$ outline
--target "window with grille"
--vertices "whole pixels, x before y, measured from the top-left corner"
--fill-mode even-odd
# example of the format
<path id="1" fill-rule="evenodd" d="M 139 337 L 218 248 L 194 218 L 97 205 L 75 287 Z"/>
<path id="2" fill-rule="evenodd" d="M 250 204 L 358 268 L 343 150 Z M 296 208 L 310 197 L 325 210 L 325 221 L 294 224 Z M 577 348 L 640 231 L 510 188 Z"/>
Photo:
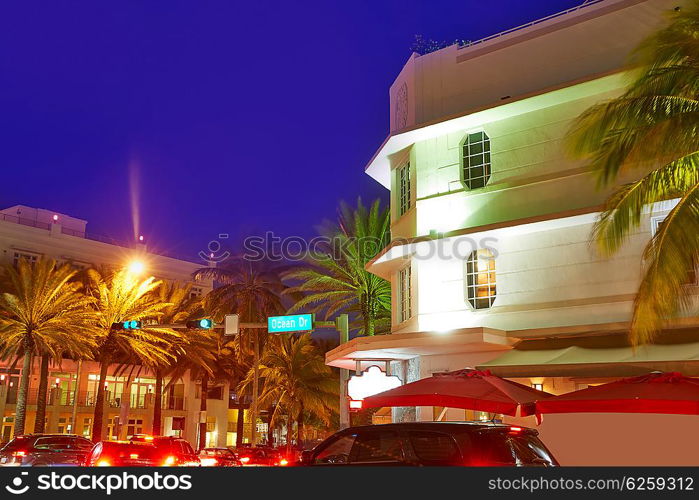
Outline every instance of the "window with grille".
<path id="1" fill-rule="evenodd" d="M 34 253 L 19 251 L 15 251 L 13 255 L 13 265 L 16 267 L 20 259 L 25 259 L 31 264 L 36 263 L 40 255 Z"/>
<path id="2" fill-rule="evenodd" d="M 467 297 L 469 302 L 474 309 L 485 309 L 491 307 L 496 297 L 496 284 L 495 261 L 493 253 L 490 250 L 482 249 L 472 252 L 466 262 L 466 277 Z"/>
<path id="3" fill-rule="evenodd" d="M 398 191 L 399 196 L 398 199 L 398 213 L 400 217 L 407 212 L 411 207 L 411 198 L 410 175 L 410 164 L 406 163 L 397 169 Z"/>
<path id="4" fill-rule="evenodd" d="M 398 291 L 399 313 L 399 323 L 407 320 L 412 316 L 411 303 L 411 266 L 408 266 L 398 272 Z"/>
<path id="5" fill-rule="evenodd" d="M 490 145 L 490 139 L 484 131 L 471 133 L 466 136 L 462 144 L 462 153 L 461 157 L 462 167 L 462 180 L 465 186 L 469 189 L 476 189 L 485 187 L 490 178 L 491 172 Z"/>

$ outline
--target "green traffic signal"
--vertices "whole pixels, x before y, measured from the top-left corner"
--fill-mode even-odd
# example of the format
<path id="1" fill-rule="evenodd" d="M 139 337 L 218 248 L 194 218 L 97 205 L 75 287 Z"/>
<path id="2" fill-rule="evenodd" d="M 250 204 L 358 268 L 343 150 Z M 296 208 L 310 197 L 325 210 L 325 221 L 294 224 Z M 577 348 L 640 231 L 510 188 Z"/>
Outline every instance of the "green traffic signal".
<path id="1" fill-rule="evenodd" d="M 142 326 L 141 321 L 135 320 L 128 320 L 118 323 L 113 323 L 111 329 L 114 330 L 140 330 Z"/>
<path id="2" fill-rule="evenodd" d="M 215 326 L 213 320 L 209 318 L 202 319 L 189 321 L 186 322 L 187 328 L 196 329 L 211 329 Z"/>

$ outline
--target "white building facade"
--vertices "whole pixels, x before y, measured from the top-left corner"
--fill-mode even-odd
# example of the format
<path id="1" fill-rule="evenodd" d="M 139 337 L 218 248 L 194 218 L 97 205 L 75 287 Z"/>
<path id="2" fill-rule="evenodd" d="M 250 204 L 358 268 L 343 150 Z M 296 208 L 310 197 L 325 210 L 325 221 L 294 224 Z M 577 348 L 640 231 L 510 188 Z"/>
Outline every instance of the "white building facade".
<path id="1" fill-rule="evenodd" d="M 570 159 L 563 140 L 574 119 L 591 105 L 622 94 L 626 82 L 623 63 L 636 45 L 664 23 L 664 13 L 682 4 L 676 0 L 600 0 L 464 47 L 454 45 L 426 55 L 413 54 L 390 89 L 391 133 L 368 164 L 366 172 L 391 191 L 392 243 L 369 264 L 368 270 L 392 282 L 392 330 L 390 335 L 355 339 L 328 353 L 327 364 L 350 369 L 388 362 L 406 383 L 442 371 L 476 367 L 556 394 L 627 376 L 659 370 L 699 375 L 699 319 L 696 313 L 671 322 L 655 344 L 632 349 L 626 341 L 634 298 L 640 282 L 643 250 L 660 220 L 673 208 L 671 202 L 648 208 L 647 218 L 616 255 L 604 258 L 592 243 L 592 230 L 604 202 L 615 186 L 600 189 L 584 162 Z M 540 430 L 563 463 L 588 465 L 600 451 L 590 446 L 580 451 L 591 438 L 583 433 L 572 439 L 570 419 L 547 416 Z M 463 410 L 422 407 L 392 409 L 391 420 L 457 420 L 494 417 Z M 616 435 L 615 427 L 591 426 L 600 441 Z M 678 431 L 696 423 L 675 416 Z M 610 463 L 633 463 L 633 456 L 612 457 Z M 676 463 L 696 463 L 698 459 L 678 454 Z M 629 426 L 627 417 L 610 416 L 606 423 L 618 417 L 620 426 Z M 658 425 L 642 420 L 649 416 L 638 416 L 637 425 Z"/>

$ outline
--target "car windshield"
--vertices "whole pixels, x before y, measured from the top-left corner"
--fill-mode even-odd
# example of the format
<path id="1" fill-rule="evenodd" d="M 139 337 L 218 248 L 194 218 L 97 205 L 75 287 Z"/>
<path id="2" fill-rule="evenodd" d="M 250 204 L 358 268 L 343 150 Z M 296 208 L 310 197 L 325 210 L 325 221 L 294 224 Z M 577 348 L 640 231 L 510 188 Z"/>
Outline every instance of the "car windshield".
<path id="1" fill-rule="evenodd" d="M 473 441 L 474 446 L 471 461 L 474 465 L 557 465 L 557 463 L 536 435 L 530 433 L 514 434 L 498 431 L 487 431 L 474 436 Z"/>
<path id="2" fill-rule="evenodd" d="M 116 457 L 126 459 L 137 459 L 139 460 L 160 458 L 162 454 L 162 451 L 149 444 L 114 443 L 104 442 L 102 455 L 105 456 Z"/>
<path id="3" fill-rule="evenodd" d="M 39 450 L 43 449 L 76 450 L 85 451 L 91 449 L 92 445 L 90 441 L 81 438 L 63 437 L 43 437 L 37 439 L 34 444 L 34 448 Z"/>

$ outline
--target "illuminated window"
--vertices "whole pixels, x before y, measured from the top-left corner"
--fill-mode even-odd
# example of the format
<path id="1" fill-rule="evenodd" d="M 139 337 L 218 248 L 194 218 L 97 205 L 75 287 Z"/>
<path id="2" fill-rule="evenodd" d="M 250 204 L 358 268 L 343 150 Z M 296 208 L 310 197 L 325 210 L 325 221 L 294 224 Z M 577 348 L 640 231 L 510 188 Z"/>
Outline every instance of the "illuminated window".
<path id="1" fill-rule="evenodd" d="M 469 302 L 474 309 L 485 309 L 491 307 L 496 297 L 496 285 L 495 258 L 491 251 L 486 249 L 482 249 L 472 252 L 466 262 L 466 275 L 467 297 Z"/>
<path id="2" fill-rule="evenodd" d="M 468 134 L 462 144 L 462 153 L 461 157 L 462 167 L 462 181 L 468 189 L 476 189 L 485 187 L 489 180 L 491 173 L 490 146 L 490 140 L 485 132 L 482 131 Z"/>
<path id="3" fill-rule="evenodd" d="M 407 320 L 412 316 L 411 305 L 411 266 L 408 266 L 399 271 L 398 276 L 398 292 L 399 314 L 399 323 Z"/>
<path id="4" fill-rule="evenodd" d="M 411 207 L 411 198 L 410 175 L 410 164 L 406 163 L 397 169 L 398 191 L 399 196 L 398 203 L 398 213 L 400 217 L 407 212 Z"/>
<path id="5" fill-rule="evenodd" d="M 532 383 L 532 388 L 539 391 L 543 391 L 543 384 L 539 383 Z"/>
<path id="6" fill-rule="evenodd" d="M 189 298 L 193 299 L 201 297 L 203 293 L 203 289 L 200 287 L 192 287 L 190 291 Z"/>

